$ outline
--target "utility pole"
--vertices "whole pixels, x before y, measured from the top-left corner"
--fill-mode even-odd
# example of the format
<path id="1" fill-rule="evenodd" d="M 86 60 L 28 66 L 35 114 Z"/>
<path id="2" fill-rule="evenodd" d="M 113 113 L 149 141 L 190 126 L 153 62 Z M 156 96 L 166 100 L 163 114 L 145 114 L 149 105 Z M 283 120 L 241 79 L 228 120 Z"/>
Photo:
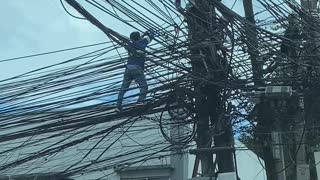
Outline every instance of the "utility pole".
<path id="1" fill-rule="evenodd" d="M 262 76 L 262 67 L 261 62 L 258 62 L 259 53 L 258 49 L 257 29 L 253 26 L 256 25 L 254 13 L 253 8 L 252 0 L 243 0 L 243 4 L 245 15 L 246 20 L 250 23 L 245 24 L 245 34 L 246 34 L 245 38 L 247 39 L 247 43 L 248 53 L 250 57 L 251 63 L 252 65 L 253 79 L 255 86 L 258 86 L 264 84 L 261 82 Z"/>
<path id="2" fill-rule="evenodd" d="M 264 84 L 261 80 L 263 75 L 261 62 L 259 62 L 258 37 L 258 33 L 255 27 L 256 24 L 252 0 L 243 0 L 243 5 L 244 9 L 245 17 L 248 22 L 245 25 L 245 34 L 247 50 L 251 61 L 253 76 L 253 81 L 255 86 L 259 88 L 264 86 Z M 265 163 L 266 174 L 268 180 L 281 180 L 276 177 L 280 175 L 276 173 L 277 167 L 281 168 L 283 165 L 281 161 L 284 158 L 280 155 L 284 154 L 279 150 L 282 150 L 280 145 L 276 146 L 277 150 L 275 152 L 273 149 L 267 142 L 272 138 L 274 142 L 281 143 L 280 134 L 277 132 L 273 132 L 271 137 L 266 137 L 266 135 L 259 137 L 261 145 L 263 146 L 262 152 L 260 153 Z M 257 115 L 259 120 L 259 124 L 264 127 L 263 128 L 265 132 L 263 133 L 271 133 L 271 127 L 267 124 L 271 122 L 268 118 L 269 114 L 267 113 L 272 109 L 269 109 L 271 103 L 267 100 L 262 100 L 260 104 L 257 105 L 258 109 Z M 272 153 L 276 153 L 279 159 L 274 160 L 274 154 Z M 282 177 L 285 172 L 280 172 Z M 275 165 L 276 160 L 278 163 L 278 165 Z"/>
<path id="3" fill-rule="evenodd" d="M 302 32 L 305 37 L 306 43 L 303 54 L 308 55 L 304 59 L 305 64 L 309 65 L 309 67 L 304 67 L 304 71 L 306 75 L 304 87 L 304 105 L 305 109 L 304 111 L 305 115 L 306 127 L 315 130 L 319 130 L 318 126 L 319 116 L 320 92 L 319 83 L 315 83 L 315 79 L 319 77 L 320 73 L 318 69 L 320 62 L 319 56 L 320 52 L 319 47 L 320 43 L 319 22 L 320 22 L 318 14 L 317 6 L 318 0 L 301 0 L 301 5 L 303 9 L 310 14 L 309 19 L 313 19 L 302 27 Z M 311 132 L 307 132 L 306 135 L 308 137 L 306 151 L 307 151 L 305 156 L 310 157 L 307 159 L 302 159 L 301 163 L 300 168 L 297 168 L 297 175 L 300 175 L 298 170 L 302 171 L 306 169 L 310 171 L 310 179 L 308 176 L 304 179 L 317 180 L 317 177 L 315 165 L 318 162 L 314 162 L 314 150 L 315 146 L 311 139 L 315 139 L 318 134 Z M 320 175 L 318 173 L 318 178 Z"/>
<path id="4" fill-rule="evenodd" d="M 194 90 L 198 97 L 195 100 L 196 115 L 197 135 L 196 144 L 197 142 L 197 148 L 211 148 L 212 144 L 212 137 L 209 132 L 210 122 L 208 103 L 207 99 L 208 97 L 208 93 L 204 92 L 205 87 L 209 85 L 198 80 L 194 80 Z M 190 44 L 196 45 L 200 42 L 205 40 L 208 35 L 207 31 L 208 23 L 199 21 L 195 16 L 199 16 L 202 19 L 209 19 L 199 10 L 202 8 L 201 4 L 206 1 L 204 0 L 194 2 L 187 11 L 186 17 L 188 24 L 189 34 L 189 38 Z M 196 76 L 205 77 L 209 73 L 207 67 L 207 62 L 211 60 L 207 55 L 203 53 L 203 49 L 195 46 L 190 48 L 191 53 L 192 73 Z M 205 152 L 197 154 L 197 156 L 201 163 L 201 169 L 202 171 L 201 176 L 206 177 L 214 177 L 214 169 L 213 154 Z"/>
<path id="5" fill-rule="evenodd" d="M 284 157 L 286 161 L 285 163 L 286 168 L 282 168 L 282 172 L 286 171 L 286 178 L 292 180 L 309 180 L 310 178 L 309 167 L 307 158 L 306 131 L 307 125 L 304 116 L 305 116 L 304 107 L 304 99 L 302 91 L 303 81 L 297 79 L 293 82 L 289 81 L 285 82 L 286 83 L 292 84 L 293 88 L 299 92 L 295 93 L 290 99 L 286 101 L 286 106 L 281 109 L 288 109 L 288 112 L 283 113 L 283 121 L 287 119 L 286 125 L 281 126 L 283 130 L 284 130 L 291 126 L 293 131 L 291 138 L 290 136 L 291 142 L 295 145 L 291 145 L 290 150 L 292 155 Z M 288 25 L 284 33 L 284 37 L 295 43 L 301 43 L 302 41 L 300 33 L 301 32 L 299 20 L 303 20 L 293 13 L 288 16 Z M 281 52 L 285 54 L 289 58 L 299 60 L 297 58 L 299 53 L 296 48 L 285 45 L 286 43 L 281 44 Z M 305 74 L 300 72 L 302 72 L 304 67 L 292 67 L 283 71 L 286 77 L 289 73 L 293 76 L 298 72 Z"/>
<path id="6" fill-rule="evenodd" d="M 313 161 L 313 151 L 312 146 L 308 145 L 305 137 L 307 133 L 305 129 L 309 129 L 320 124 L 315 122 L 319 119 L 316 111 L 319 110 L 320 90 L 318 85 L 313 82 L 314 77 L 319 77 L 319 71 L 314 67 L 320 65 L 318 57 L 320 54 L 318 48 L 320 44 L 320 36 L 314 26 L 319 20 L 317 14 L 317 4 L 318 0 L 301 0 L 301 5 L 305 13 L 310 13 L 311 17 L 299 17 L 309 23 L 303 24 L 302 31 L 304 41 L 305 41 L 303 53 L 305 56 L 302 61 L 306 66 L 299 67 L 298 71 L 302 74 L 306 75 L 303 81 L 298 84 L 290 82 L 282 82 L 285 83 L 293 84 L 295 89 L 299 90 L 303 89 L 304 97 L 298 94 L 285 98 L 277 97 L 276 99 L 272 97 L 265 97 L 263 103 L 269 106 L 260 105 L 266 113 L 268 108 L 269 112 L 273 112 L 273 116 L 269 117 L 269 121 L 272 125 L 266 125 L 269 129 L 271 146 L 271 149 L 265 148 L 263 154 L 266 166 L 268 180 L 316 180 L 316 175 Z M 295 41 L 299 34 L 298 26 L 296 22 L 297 17 L 289 15 L 289 23 L 285 34 L 285 38 Z M 286 137 L 296 144 L 291 155 L 284 153 L 285 140 L 282 132 L 286 130 L 291 126 L 294 133 L 293 137 Z M 283 44 L 281 51 L 286 54 L 288 58 L 296 58 L 298 54 L 295 49 Z M 246 0 L 244 1 L 246 16 L 248 21 L 252 9 L 247 7 L 253 5 Z M 286 69 L 283 73 L 294 75 L 296 71 L 293 69 Z M 260 120 L 264 118 L 265 113 L 260 113 Z M 311 140 L 313 135 L 309 135 Z M 254 62 L 251 63 L 254 67 Z"/>
<path id="7" fill-rule="evenodd" d="M 318 0 L 301 0 L 301 7 L 310 12 L 313 13 L 317 12 L 317 6 Z"/>
<path id="8" fill-rule="evenodd" d="M 282 87 L 278 86 L 279 87 L 269 87 L 271 93 L 267 96 L 263 97 L 261 103 L 256 106 L 260 109 L 257 114 L 263 135 L 258 135 L 261 142 L 259 142 L 263 147 L 261 154 L 264 161 L 268 180 L 296 180 L 298 172 L 295 170 L 300 168 L 295 166 L 305 166 L 304 145 L 304 139 L 302 131 L 303 123 L 301 119 L 301 114 L 299 108 L 299 99 L 296 95 L 284 98 L 275 96 L 274 95 L 280 92 Z M 264 83 L 260 81 L 263 75 L 262 66 L 258 59 L 259 55 L 257 35 L 257 31 L 253 26 L 255 23 L 252 0 L 243 0 L 245 16 L 248 22 L 245 28 L 248 52 L 251 60 L 254 85 L 258 87 L 263 87 Z M 293 150 L 293 155 L 286 155 L 284 151 L 284 134 L 281 133 L 291 125 L 295 126 L 293 130 L 298 132 L 300 132 L 290 138 L 294 142 L 302 142 L 297 148 Z M 289 24 L 285 34 L 286 38 L 290 39 L 297 38 L 298 34 L 296 31 L 297 27 L 293 16 L 289 15 Z M 284 45 L 283 45 L 281 49 L 289 58 L 296 58 L 297 55 L 296 50 Z M 290 159 L 288 164 L 286 159 Z M 292 111 L 293 108 L 297 111 Z M 297 37 L 291 37 L 295 35 Z M 266 87 L 266 92 L 268 91 Z"/>
<path id="9" fill-rule="evenodd" d="M 197 149 L 192 152 L 200 159 L 202 173 L 202 177 L 214 177 L 221 173 L 235 172 L 234 151 L 233 145 L 234 145 L 232 125 L 229 115 L 228 106 L 221 96 L 223 89 L 217 85 L 199 80 L 194 80 L 196 114 L 197 134 Z M 212 42 L 221 42 L 222 32 L 221 25 L 216 16 L 215 8 L 209 0 L 198 0 L 193 2 L 192 6 L 186 11 L 186 18 L 188 23 L 189 35 L 189 41 L 192 46 L 190 48 L 191 55 L 192 71 L 195 76 L 202 77 L 212 82 L 225 81 L 228 75 L 225 69 L 227 69 L 227 59 L 218 54 L 220 50 L 224 55 L 222 43 L 212 44 Z M 214 124 L 217 128 L 213 130 Z M 214 159 L 213 154 L 216 155 Z"/>

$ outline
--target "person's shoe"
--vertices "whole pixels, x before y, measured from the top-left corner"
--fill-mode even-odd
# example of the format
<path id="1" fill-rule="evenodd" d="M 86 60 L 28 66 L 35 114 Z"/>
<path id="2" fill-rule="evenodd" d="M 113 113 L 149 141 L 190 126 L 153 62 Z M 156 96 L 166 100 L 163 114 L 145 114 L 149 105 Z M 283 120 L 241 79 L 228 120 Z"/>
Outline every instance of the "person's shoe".
<path id="1" fill-rule="evenodd" d="M 138 106 L 142 106 L 146 104 L 143 102 L 137 102 L 136 105 Z"/>
<path id="2" fill-rule="evenodd" d="M 116 113 L 120 113 L 121 112 L 121 108 L 117 108 L 115 109 Z"/>

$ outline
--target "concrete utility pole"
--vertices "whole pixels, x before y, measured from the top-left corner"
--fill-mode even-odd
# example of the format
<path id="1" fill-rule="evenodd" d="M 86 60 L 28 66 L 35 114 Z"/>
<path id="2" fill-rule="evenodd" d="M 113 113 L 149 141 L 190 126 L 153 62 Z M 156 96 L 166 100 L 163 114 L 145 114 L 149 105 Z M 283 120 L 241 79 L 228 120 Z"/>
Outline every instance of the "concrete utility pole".
<path id="1" fill-rule="evenodd" d="M 301 6 L 305 9 L 310 12 L 316 12 L 317 10 L 317 6 L 318 0 L 301 0 Z"/>
<path id="2" fill-rule="evenodd" d="M 257 115 L 264 133 L 267 133 L 259 137 L 262 142 L 266 142 L 266 145 L 262 143 L 264 147 L 261 154 L 265 162 L 265 166 L 268 180 L 299 180 L 303 178 L 301 174 L 302 169 L 306 167 L 305 144 L 303 130 L 304 125 L 299 108 L 299 97 L 295 96 L 286 98 L 282 97 L 272 97 L 277 93 L 270 93 L 270 96 L 264 97 L 262 102 L 258 105 L 260 110 Z M 256 47 L 258 47 L 257 32 L 253 25 L 255 25 L 255 21 L 253 9 L 252 0 L 243 0 L 244 11 L 246 19 L 252 24 L 247 24 L 245 28 L 248 52 L 251 60 L 253 75 L 255 86 L 264 86 L 260 80 L 263 74 L 261 63 L 258 62 L 259 53 Z M 293 150 L 293 155 L 288 156 L 284 151 L 284 137 L 282 132 L 289 128 L 293 123 L 293 130 L 298 133 L 291 137 L 293 143 L 300 142 L 302 143 Z M 295 18 L 290 15 L 289 18 L 289 26 L 285 33 L 286 38 L 293 40 L 297 37 L 299 33 L 296 33 L 297 26 Z M 280 49 L 291 58 L 296 58 L 297 55 L 296 50 L 284 45 Z M 302 5 L 308 5 L 308 7 L 315 7 L 315 3 L 308 0 L 308 2 L 303 2 Z M 285 123 L 285 121 L 289 121 L 290 125 Z M 292 114 L 292 109 L 296 110 Z M 289 74 L 293 72 L 286 72 Z M 271 112 L 272 115 L 267 114 Z M 269 136 L 266 134 L 272 134 Z M 293 164 L 292 161 L 296 161 Z"/>
<path id="3" fill-rule="evenodd" d="M 254 85 L 257 87 L 264 86 L 263 82 L 261 80 L 263 75 L 261 62 L 258 61 L 259 57 L 258 44 L 258 33 L 254 25 L 256 25 L 254 12 L 252 0 L 243 0 L 243 8 L 244 6 L 245 17 L 248 22 L 245 26 L 245 32 L 246 44 L 250 58 L 252 67 Z M 278 176 L 276 172 L 276 168 L 273 160 L 272 148 L 268 146 L 264 146 L 261 155 L 263 156 L 260 158 L 264 159 L 266 172 L 268 180 L 276 180 L 276 176 Z M 263 122 L 266 115 L 269 116 L 264 112 L 266 112 L 266 108 L 270 107 L 269 102 L 263 101 L 258 106 L 262 109 L 258 111 L 257 115 L 259 120 L 261 124 L 267 125 Z M 267 128 L 269 127 L 265 125 L 264 129 L 267 133 L 271 133 L 271 128 Z M 279 141 L 278 133 L 274 132 L 272 137 L 275 138 Z M 267 142 L 268 138 L 264 137 L 260 137 L 262 141 Z"/>
<path id="4" fill-rule="evenodd" d="M 308 23 L 303 25 L 302 29 L 303 39 L 307 42 L 304 44 L 305 48 L 302 53 L 307 56 L 303 58 L 303 64 L 310 65 L 307 67 L 299 67 L 298 72 L 305 75 L 304 82 L 300 82 L 298 86 L 294 82 L 295 88 L 300 89 L 302 84 L 304 91 L 304 98 L 297 94 L 287 98 L 283 98 L 279 97 L 275 98 L 266 97 L 265 100 L 270 106 L 263 109 L 269 108 L 275 114 L 269 119 L 273 119 L 272 131 L 270 128 L 271 137 L 270 138 L 272 146 L 272 154 L 268 156 L 264 157 L 266 164 L 267 175 L 269 180 L 316 180 L 316 175 L 312 157 L 313 157 L 313 151 L 311 146 L 304 144 L 308 144 L 305 137 L 307 133 L 305 129 L 315 128 L 313 127 L 320 124 L 315 122 L 319 119 L 317 112 L 319 109 L 320 93 L 319 85 L 313 82 L 312 83 L 314 77 L 319 77 L 319 71 L 314 67 L 319 65 L 319 59 L 320 36 L 314 26 L 319 20 L 317 15 L 317 6 L 318 0 L 301 0 L 302 9 L 314 16 L 307 19 Z M 289 24 L 285 34 L 286 38 L 295 41 L 299 34 L 298 26 L 296 22 L 297 17 L 290 15 L 289 18 Z M 290 139 L 296 145 L 293 149 L 291 155 L 284 152 L 285 141 L 282 132 L 287 130 L 291 126 L 294 133 L 292 137 L 285 139 Z M 298 54 L 295 49 L 285 45 L 284 44 L 281 48 L 282 53 L 284 53 L 290 58 L 296 58 Z M 293 69 L 287 69 L 284 73 L 295 75 L 295 70 Z M 291 82 L 282 82 L 287 83 L 291 84 Z"/>
<path id="5" fill-rule="evenodd" d="M 285 167 L 286 174 L 286 178 L 292 180 L 309 179 L 309 173 L 306 173 L 306 169 L 309 171 L 307 166 L 305 129 L 305 118 L 303 118 L 304 114 L 304 105 L 303 98 L 300 94 L 296 94 L 287 101 L 286 108 L 289 109 L 293 109 L 288 113 L 284 113 L 285 118 L 283 119 L 289 120 L 290 124 L 288 124 L 283 128 L 284 130 L 291 126 L 294 133 L 293 133 L 291 137 L 291 141 L 294 145 L 289 149 L 293 152 L 294 156 L 286 157 L 287 161 L 286 168 Z M 299 27 L 299 17 L 295 14 L 290 14 L 288 17 L 288 25 L 284 35 L 285 38 L 289 39 L 294 42 L 301 42 L 301 38 L 300 34 L 301 30 Z M 287 55 L 288 58 L 296 59 L 299 53 L 296 49 L 287 45 L 286 46 L 284 42 L 281 47 L 281 52 Z M 284 73 L 293 75 L 301 71 L 301 67 L 296 68 L 291 68 L 284 70 Z M 293 89 L 299 90 L 301 86 L 290 82 L 286 82 L 294 85 Z M 288 160 L 290 164 L 288 166 Z M 296 163 L 292 163 L 293 160 Z"/>
<path id="6" fill-rule="evenodd" d="M 197 148 L 210 148 L 212 144 L 212 137 L 209 132 L 210 121 L 209 114 L 208 103 L 207 99 L 208 97 L 208 93 L 204 92 L 204 87 L 208 85 L 200 81 L 194 80 L 195 93 L 199 94 L 199 97 L 196 98 L 196 110 L 197 132 Z M 201 0 L 191 5 L 190 9 L 187 10 L 187 19 L 189 31 L 189 36 L 190 44 L 199 44 L 199 42 L 204 41 L 208 37 L 207 26 L 207 22 L 202 22 L 195 18 L 194 19 L 194 15 L 200 16 L 201 18 L 208 19 L 205 15 L 200 12 L 199 10 L 201 3 L 206 2 L 203 0 Z M 207 65 L 208 61 L 211 61 L 211 57 L 207 57 L 207 55 L 203 53 L 203 48 L 195 47 L 190 49 L 192 55 L 191 59 L 192 63 L 192 71 L 194 75 L 201 77 L 205 77 L 208 73 Z M 201 163 L 202 176 L 206 177 L 210 177 L 214 176 L 214 170 L 213 155 L 209 153 L 202 153 L 197 155 Z"/>
<path id="7" fill-rule="evenodd" d="M 197 150 L 194 152 L 200 160 L 201 163 L 202 177 L 214 177 L 218 173 L 235 172 L 234 156 L 232 147 L 234 143 L 232 126 L 230 118 L 227 113 L 227 108 L 221 97 L 222 88 L 216 85 L 201 81 L 202 80 L 194 80 L 194 86 L 196 97 L 195 99 L 197 127 Z M 226 57 L 222 57 L 216 52 L 223 51 L 222 43 L 212 44 L 212 42 L 221 42 L 222 38 L 222 31 L 220 23 L 216 18 L 215 8 L 209 0 L 198 0 L 193 2 L 192 6 L 187 10 L 186 15 L 189 32 L 189 40 L 193 47 L 190 47 L 191 55 L 192 70 L 194 75 L 199 77 L 203 77 L 213 82 L 225 80 L 227 75 L 228 74 L 223 70 L 226 69 L 227 63 Z M 217 128 L 216 131 L 211 130 L 214 124 Z M 213 154 L 217 154 L 214 161 Z M 215 171 L 217 165 L 219 171 Z M 220 135 L 214 135 L 215 133 Z"/>
<path id="8" fill-rule="evenodd" d="M 319 119 L 320 91 L 319 84 L 315 80 L 319 77 L 320 73 L 319 69 L 320 61 L 319 54 L 320 56 L 319 44 L 320 46 L 320 40 L 319 25 L 320 21 L 318 12 L 317 8 L 317 4 L 319 0 L 301 0 L 301 5 L 303 9 L 311 14 L 310 19 L 314 19 L 307 24 L 302 27 L 302 32 L 307 43 L 306 42 L 305 48 L 303 54 L 308 55 L 304 59 L 304 63 L 310 65 L 309 67 L 305 67 L 304 71 L 306 75 L 304 89 L 304 102 L 305 112 L 304 118 L 306 122 L 306 127 L 315 130 L 319 129 Z M 306 177 L 303 179 L 318 180 L 315 165 L 319 162 L 314 162 L 314 152 L 315 146 L 311 139 L 315 139 L 317 135 L 312 132 L 306 132 L 306 136 L 311 138 L 307 140 L 306 155 L 299 157 L 301 165 L 297 169 L 297 176 L 301 176 L 301 172 L 303 173 L 307 171 L 309 173 L 310 171 L 310 177 Z M 309 159 L 304 158 L 305 156 Z M 318 178 L 320 175 L 318 173 Z"/>

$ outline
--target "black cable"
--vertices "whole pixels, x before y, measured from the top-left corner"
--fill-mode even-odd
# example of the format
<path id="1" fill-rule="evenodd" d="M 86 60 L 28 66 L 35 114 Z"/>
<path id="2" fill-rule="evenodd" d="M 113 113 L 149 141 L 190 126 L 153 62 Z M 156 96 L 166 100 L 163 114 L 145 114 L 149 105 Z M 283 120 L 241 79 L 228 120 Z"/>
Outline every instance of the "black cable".
<path id="1" fill-rule="evenodd" d="M 63 2 L 61 1 L 63 0 L 60 0 L 60 2 L 62 6 L 66 13 L 72 17 L 77 19 L 86 20 L 86 18 L 76 16 L 70 13 L 66 8 Z"/>
<path id="2" fill-rule="evenodd" d="M 111 42 L 101 42 L 103 43 L 98 43 L 87 45 L 81 46 L 70 48 L 63 49 L 59 50 L 56 50 L 48 52 L 41 53 L 29 55 L 17 57 L 5 59 L 1 59 L 0 62 L 0 63 L 3 62 L 18 60 L 23 59 L 34 57 L 46 55 L 58 53 L 62 52 L 75 50 L 84 48 L 97 46 L 102 45 L 104 45 L 109 43 Z"/>

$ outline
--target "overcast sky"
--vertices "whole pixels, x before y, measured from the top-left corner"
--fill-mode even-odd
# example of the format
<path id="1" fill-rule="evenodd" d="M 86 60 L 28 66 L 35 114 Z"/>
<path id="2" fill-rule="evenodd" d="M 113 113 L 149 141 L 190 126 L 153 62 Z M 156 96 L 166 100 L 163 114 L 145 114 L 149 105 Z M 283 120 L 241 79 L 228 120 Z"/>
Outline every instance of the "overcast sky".
<path id="1" fill-rule="evenodd" d="M 59 0 L 11 0 L 9 1 L 3 1 L 0 7 L 0 19 L 2 23 L 0 38 L 1 39 L 0 44 L 1 49 L 0 60 L 10 58 L 62 49 L 107 41 L 106 36 L 98 30 L 92 25 L 86 21 L 73 18 L 66 14 L 60 4 Z M 59 55 L 42 56 L 38 58 L 32 58 L 1 63 L 0 70 L 1 70 L 0 79 L 13 76 L 33 69 L 47 65 L 56 63 L 67 59 L 79 55 L 81 51 L 76 51 L 71 54 L 64 53 Z"/>

